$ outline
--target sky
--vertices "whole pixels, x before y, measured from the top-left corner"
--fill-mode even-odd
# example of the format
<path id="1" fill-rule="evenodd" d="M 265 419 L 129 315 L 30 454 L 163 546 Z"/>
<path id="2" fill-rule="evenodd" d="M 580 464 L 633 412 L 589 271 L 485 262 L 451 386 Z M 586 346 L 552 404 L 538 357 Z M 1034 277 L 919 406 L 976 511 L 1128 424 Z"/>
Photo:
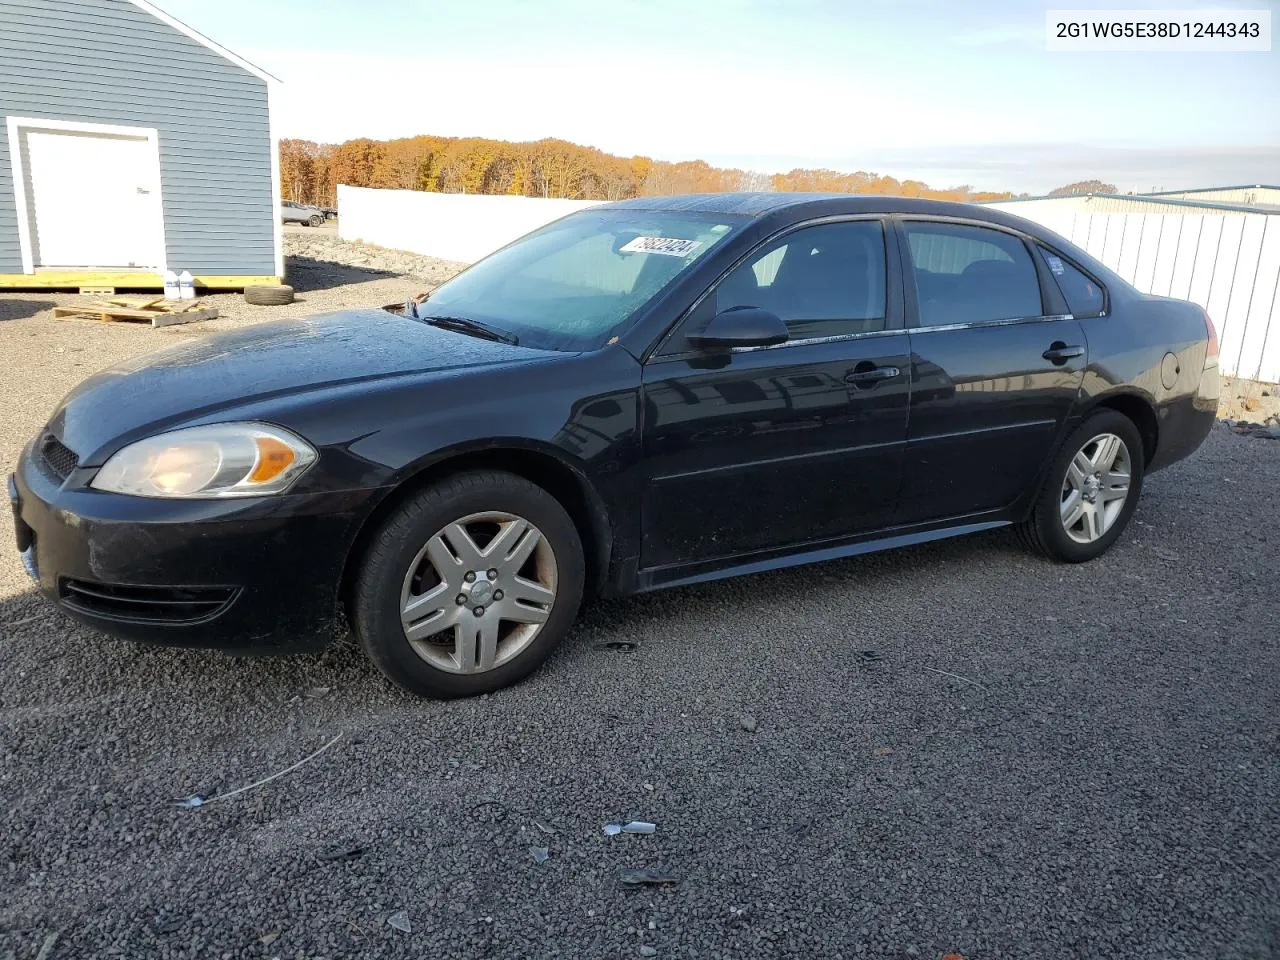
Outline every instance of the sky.
<path id="1" fill-rule="evenodd" d="M 1128 191 L 1280 181 L 1280 48 L 1266 53 L 1066 53 L 1045 51 L 1045 10 L 1106 7 L 1086 0 L 1032 3 L 1008 0 L 360 0 L 158 0 L 160 7 L 283 80 L 275 115 L 281 135 L 331 142 L 362 136 L 380 139 L 424 133 L 518 140 L 558 137 L 626 156 L 640 154 L 663 160 L 704 159 L 713 164 L 776 172 L 799 166 L 868 171 L 944 185 L 1038 193 L 1075 180 L 1099 178 Z M 1127 0 L 1126 8 L 1198 9 L 1204 18 L 1229 5 L 1180 1 L 1148 4 Z M 1233 9 L 1267 9 L 1280 33 L 1280 0 L 1233 0 Z"/>

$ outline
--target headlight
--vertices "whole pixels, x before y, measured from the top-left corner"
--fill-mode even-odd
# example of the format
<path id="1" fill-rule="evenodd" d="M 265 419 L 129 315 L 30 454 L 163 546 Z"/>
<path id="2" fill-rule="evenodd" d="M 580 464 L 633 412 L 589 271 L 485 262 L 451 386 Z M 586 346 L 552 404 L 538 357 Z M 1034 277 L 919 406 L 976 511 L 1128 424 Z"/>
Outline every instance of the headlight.
<path id="1" fill-rule="evenodd" d="M 317 454 L 308 443 L 281 428 L 257 423 L 226 423 L 183 429 L 136 442 L 114 454 L 90 482 L 94 489 L 144 497 L 169 498 L 219 498 L 257 496 L 282 492 L 315 461 Z"/>

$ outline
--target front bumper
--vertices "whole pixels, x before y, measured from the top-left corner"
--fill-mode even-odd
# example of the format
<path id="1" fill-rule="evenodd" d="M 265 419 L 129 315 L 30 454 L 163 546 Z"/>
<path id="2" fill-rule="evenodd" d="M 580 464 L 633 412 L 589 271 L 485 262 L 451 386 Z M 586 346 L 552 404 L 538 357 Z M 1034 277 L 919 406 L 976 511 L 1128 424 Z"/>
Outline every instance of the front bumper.
<path id="1" fill-rule="evenodd" d="M 155 644 L 249 651 L 296 651 L 322 647 L 333 635 L 338 613 L 338 591 L 345 560 L 374 491 L 219 500 L 160 500 L 103 493 L 50 475 L 27 449 L 8 484 L 23 561 L 42 593 L 72 617 L 106 633 Z"/>

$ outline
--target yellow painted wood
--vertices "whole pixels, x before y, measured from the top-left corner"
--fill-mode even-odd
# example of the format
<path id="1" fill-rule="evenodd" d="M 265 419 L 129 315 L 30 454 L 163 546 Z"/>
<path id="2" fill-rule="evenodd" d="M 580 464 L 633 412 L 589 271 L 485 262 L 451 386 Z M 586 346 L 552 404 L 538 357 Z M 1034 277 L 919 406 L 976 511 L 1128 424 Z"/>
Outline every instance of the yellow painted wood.
<path id="1" fill-rule="evenodd" d="M 160 274 L 148 273 L 72 271 L 28 274 L 0 274 L 0 289 L 78 289 L 82 287 L 145 288 L 163 289 L 163 279 Z M 197 288 L 216 290 L 234 290 L 256 285 L 280 284 L 281 278 L 274 276 L 235 276 L 197 275 L 193 278 Z"/>

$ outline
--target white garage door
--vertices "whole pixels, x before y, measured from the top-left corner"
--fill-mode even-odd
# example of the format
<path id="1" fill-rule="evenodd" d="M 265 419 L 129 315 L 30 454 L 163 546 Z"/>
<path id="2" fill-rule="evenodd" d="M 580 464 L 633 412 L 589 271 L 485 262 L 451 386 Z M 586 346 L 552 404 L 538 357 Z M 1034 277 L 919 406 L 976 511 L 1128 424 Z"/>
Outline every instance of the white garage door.
<path id="1" fill-rule="evenodd" d="M 37 268 L 123 268 L 157 270 L 164 264 L 164 239 L 158 163 L 153 133 L 141 130 L 135 135 L 31 127 L 19 129 L 33 265 Z"/>

